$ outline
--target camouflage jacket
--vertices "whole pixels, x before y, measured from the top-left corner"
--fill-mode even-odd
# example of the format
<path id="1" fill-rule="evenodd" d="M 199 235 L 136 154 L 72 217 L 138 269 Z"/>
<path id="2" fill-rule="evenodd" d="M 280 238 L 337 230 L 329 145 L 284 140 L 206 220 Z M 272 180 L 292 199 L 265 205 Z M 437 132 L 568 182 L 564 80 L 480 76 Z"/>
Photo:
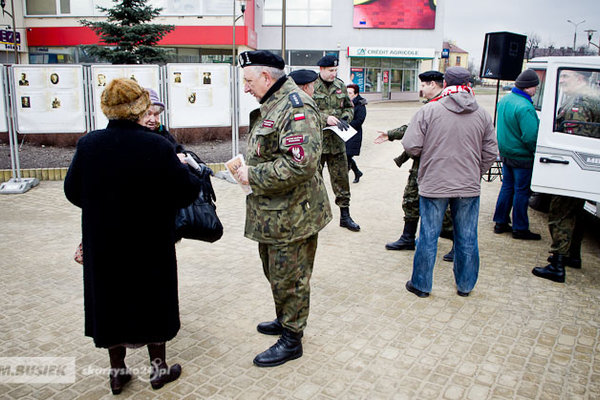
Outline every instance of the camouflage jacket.
<path id="1" fill-rule="evenodd" d="M 600 97 L 591 95 L 580 95 L 568 99 L 560 108 L 557 114 L 556 122 L 558 131 L 581 136 L 600 138 Z"/>
<path id="2" fill-rule="evenodd" d="M 322 142 L 322 134 L 319 128 L 318 111 L 312 99 L 296 86 L 291 78 L 286 78 L 285 84 L 264 102 L 251 120 L 251 126 L 246 157 L 249 168 L 248 177 L 253 193 L 247 197 L 246 212 L 245 236 L 258 242 L 272 244 L 283 244 L 310 237 L 322 229 L 332 218 L 328 197 L 322 176 L 318 171 Z"/>
<path id="3" fill-rule="evenodd" d="M 352 120 L 354 113 L 354 106 L 347 93 L 346 85 L 341 79 L 337 78 L 328 87 L 320 77 L 315 81 L 313 98 L 318 107 L 320 114 L 320 121 L 323 127 L 327 127 L 327 117 L 331 115 L 341 119 L 345 118 L 348 123 Z M 330 154 L 338 154 L 346 151 L 345 142 L 334 133 L 329 130 L 323 130 L 323 153 Z"/>

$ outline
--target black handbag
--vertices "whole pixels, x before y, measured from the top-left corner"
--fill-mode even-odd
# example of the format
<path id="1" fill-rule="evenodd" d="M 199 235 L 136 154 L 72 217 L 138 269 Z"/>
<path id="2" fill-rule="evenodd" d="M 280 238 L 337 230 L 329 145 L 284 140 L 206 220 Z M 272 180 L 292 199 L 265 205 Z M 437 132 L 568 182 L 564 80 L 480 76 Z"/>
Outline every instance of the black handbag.
<path id="1" fill-rule="evenodd" d="M 197 175 L 200 179 L 202 183 L 198 198 L 190 205 L 179 210 L 176 217 L 176 240 L 183 238 L 203 241 L 212 243 L 220 239 L 223 234 L 223 226 L 216 212 L 216 196 L 211 183 L 210 177 L 213 173 L 211 169 L 205 165 L 195 153 L 187 151 L 184 152 L 193 158 L 199 165 L 198 169 L 189 166 L 191 172 Z"/>

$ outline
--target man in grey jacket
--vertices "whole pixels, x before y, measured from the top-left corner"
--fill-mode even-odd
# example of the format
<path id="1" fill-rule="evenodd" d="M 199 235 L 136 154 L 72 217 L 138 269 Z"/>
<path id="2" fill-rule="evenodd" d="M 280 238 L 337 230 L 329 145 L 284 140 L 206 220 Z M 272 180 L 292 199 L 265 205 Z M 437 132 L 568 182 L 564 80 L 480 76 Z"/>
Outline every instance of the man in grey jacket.
<path id="1" fill-rule="evenodd" d="M 406 289 L 420 297 L 427 297 L 432 289 L 433 270 L 437 251 L 437 242 L 441 229 L 445 210 L 450 204 L 454 230 L 454 272 L 458 296 L 468 296 L 478 279 L 479 259 L 477 232 L 481 176 L 490 168 L 499 153 L 491 117 L 476 101 L 472 89 L 467 85 L 471 74 L 463 67 L 449 67 L 444 74 L 444 89 L 439 100 L 425 105 L 413 117 L 402 141 L 404 148 L 410 155 L 420 157 L 420 166 L 418 175 L 419 189 L 419 203 L 421 218 L 420 232 L 414 257 L 412 277 L 406 284 Z"/>

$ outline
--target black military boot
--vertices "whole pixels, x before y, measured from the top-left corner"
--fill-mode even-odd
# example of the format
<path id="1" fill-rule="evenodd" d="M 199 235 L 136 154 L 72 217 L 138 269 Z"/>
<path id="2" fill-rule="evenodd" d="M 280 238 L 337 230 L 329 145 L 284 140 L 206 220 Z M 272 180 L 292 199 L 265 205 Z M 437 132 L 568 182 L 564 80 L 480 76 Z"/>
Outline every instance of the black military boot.
<path id="1" fill-rule="evenodd" d="M 536 267 L 531 271 L 534 275 L 542 278 L 551 280 L 555 282 L 564 283 L 565 281 L 565 274 L 564 265 L 565 256 L 561 255 L 554 254 L 551 263 L 545 267 Z"/>
<path id="2" fill-rule="evenodd" d="M 414 221 L 410 220 L 405 222 L 403 233 L 397 241 L 385 244 L 385 248 L 388 250 L 415 250 L 415 240 L 418 223 L 418 220 Z"/>
<path id="3" fill-rule="evenodd" d="M 270 335 L 281 335 L 283 331 L 283 327 L 277 318 L 276 319 L 272 321 L 262 322 L 257 325 L 257 331 L 263 334 Z"/>
<path id="4" fill-rule="evenodd" d="M 355 176 L 353 183 L 359 183 L 360 179 L 363 175 L 362 171 L 360 171 L 356 163 L 352 159 L 351 168 Z"/>
<path id="5" fill-rule="evenodd" d="M 350 216 L 348 207 L 341 207 L 340 209 L 341 213 L 340 224 L 341 227 L 344 227 L 352 231 L 358 231 L 360 230 L 360 226 L 354 222 Z"/>
<path id="6" fill-rule="evenodd" d="M 269 367 L 281 365 L 288 361 L 296 359 L 302 356 L 303 352 L 301 340 L 304 332 L 293 332 L 283 327 L 282 335 L 275 344 L 265 351 L 257 355 L 253 361 L 256 366 L 263 367 Z"/>
<path id="7" fill-rule="evenodd" d="M 564 256 L 563 259 L 563 265 L 567 267 L 570 267 L 576 269 L 581 269 L 581 262 L 582 264 L 580 253 L 575 255 L 571 254 L 568 256 Z M 547 258 L 548 262 L 552 263 L 553 261 L 556 257 L 557 256 L 553 254 Z"/>

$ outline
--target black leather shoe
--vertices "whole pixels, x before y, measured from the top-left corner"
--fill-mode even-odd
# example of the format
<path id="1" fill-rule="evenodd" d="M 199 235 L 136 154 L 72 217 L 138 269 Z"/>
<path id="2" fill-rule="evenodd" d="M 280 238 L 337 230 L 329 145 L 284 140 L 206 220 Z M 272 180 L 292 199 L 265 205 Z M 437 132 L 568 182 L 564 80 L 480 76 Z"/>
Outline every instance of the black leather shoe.
<path id="1" fill-rule="evenodd" d="M 410 238 L 405 238 L 403 234 L 397 241 L 388 243 L 384 246 L 388 250 L 415 250 L 415 239 L 414 237 Z"/>
<path id="2" fill-rule="evenodd" d="M 429 296 L 429 293 L 421 291 L 417 289 L 413 286 L 411 280 L 407 281 L 405 286 L 408 291 L 412 293 L 421 298 L 424 298 Z"/>
<path id="3" fill-rule="evenodd" d="M 471 292 L 464 292 L 457 290 L 457 295 L 461 296 L 462 297 L 468 297 L 470 293 Z"/>
<path id="4" fill-rule="evenodd" d="M 454 245 L 451 250 L 446 254 L 443 257 L 443 261 L 452 262 L 454 261 Z"/>
<path id="5" fill-rule="evenodd" d="M 512 232 L 512 227 L 510 224 L 506 223 L 496 223 L 494 227 L 494 233 L 499 234 L 501 234 L 507 232 Z"/>
<path id="6" fill-rule="evenodd" d="M 276 319 L 275 320 L 266 322 L 262 322 L 257 325 L 257 331 L 263 334 L 270 335 L 281 335 L 283 331 L 283 327 L 276 317 Z"/>
<path id="7" fill-rule="evenodd" d="M 172 382 L 176 380 L 180 377 L 182 370 L 181 364 L 175 364 L 170 367 L 158 368 L 158 371 L 154 370 L 150 380 L 151 385 L 152 389 L 156 390 L 162 388 L 166 384 Z"/>
<path id="8" fill-rule="evenodd" d="M 534 233 L 528 230 L 523 230 L 525 231 L 513 231 L 512 236 L 514 239 L 525 240 L 541 240 L 541 235 L 536 233 Z"/>
<path id="9" fill-rule="evenodd" d="M 109 376 L 110 380 L 110 385 L 111 391 L 113 395 L 117 395 L 121 393 L 123 389 L 126 385 L 132 378 L 132 374 L 129 373 L 127 369 L 112 369 Z"/>
<path id="10" fill-rule="evenodd" d="M 359 171 L 355 173 L 355 180 L 354 178 L 353 183 L 359 183 L 360 179 L 363 175 L 364 174 L 360 171 Z"/>
<path id="11" fill-rule="evenodd" d="M 282 335 L 275 344 L 265 351 L 259 354 L 254 358 L 253 363 L 260 367 L 271 367 L 281 365 L 288 361 L 296 359 L 302 356 L 303 350 L 301 340 L 303 333 L 301 332 L 296 333 L 284 328 Z"/>

